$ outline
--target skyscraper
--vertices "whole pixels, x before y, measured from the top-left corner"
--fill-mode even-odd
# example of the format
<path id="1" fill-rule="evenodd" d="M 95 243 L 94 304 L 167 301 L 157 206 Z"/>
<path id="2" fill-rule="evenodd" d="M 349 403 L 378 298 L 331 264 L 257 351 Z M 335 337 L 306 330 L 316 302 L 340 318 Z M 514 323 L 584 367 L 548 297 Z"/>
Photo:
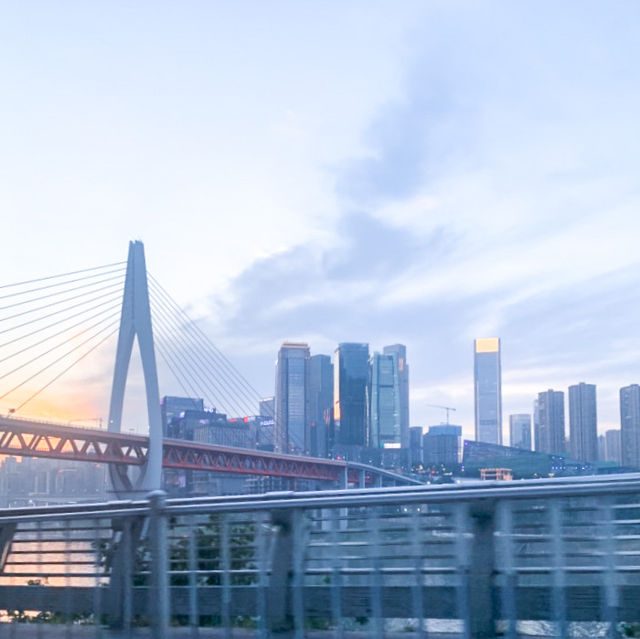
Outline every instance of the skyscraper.
<path id="1" fill-rule="evenodd" d="M 402 344 L 396 344 L 383 347 L 383 355 L 395 355 L 395 365 L 398 382 L 399 403 L 400 411 L 400 444 L 405 448 L 409 446 L 409 426 L 410 422 L 409 405 L 409 366 L 407 362 L 406 351 L 406 346 Z"/>
<path id="2" fill-rule="evenodd" d="M 536 415 L 534 427 L 535 433 L 535 451 L 556 454 L 566 453 L 565 435 L 564 392 L 550 389 L 538 394 Z"/>
<path id="3" fill-rule="evenodd" d="M 276 449 L 283 452 L 294 452 L 301 453 L 308 452 L 308 443 L 305 438 L 307 422 L 307 402 L 308 364 L 310 357 L 309 346 L 305 343 L 288 343 L 284 342 L 279 350 L 276 368 L 275 417 L 276 427 Z"/>
<path id="4" fill-rule="evenodd" d="M 597 414 L 596 405 L 596 385 L 582 383 L 569 387 L 569 405 L 570 439 L 573 456 L 580 461 L 594 462 L 598 460 Z"/>
<path id="5" fill-rule="evenodd" d="M 425 465 L 437 465 L 441 464 L 451 468 L 456 467 L 460 460 L 460 443 L 462 430 L 461 426 L 446 424 L 444 425 L 430 426 L 427 433 L 423 437 L 423 459 Z"/>
<path id="6" fill-rule="evenodd" d="M 335 351 L 334 368 L 334 399 L 335 444 L 345 446 L 365 446 L 367 442 L 367 404 L 366 400 L 369 369 L 369 346 L 365 343 L 341 343 Z"/>
<path id="7" fill-rule="evenodd" d="M 475 411 L 475 440 L 502 445 L 502 412 L 501 387 L 500 338 L 477 338 L 474 344 L 474 389 Z"/>
<path id="8" fill-rule="evenodd" d="M 390 444 L 401 446 L 400 411 L 400 392 L 398 375 L 397 356 L 393 354 L 386 354 L 374 353 L 371 360 L 370 381 L 368 388 L 369 402 L 368 406 L 369 424 L 368 442 L 370 447 L 382 448 Z"/>
<path id="9" fill-rule="evenodd" d="M 509 416 L 510 432 L 510 446 L 527 450 L 532 450 L 531 417 L 529 414 L 513 414 Z"/>
<path id="10" fill-rule="evenodd" d="M 633 468 L 640 469 L 640 386 L 636 383 L 620 389 L 621 440 L 621 449 L 622 465 Z"/>
<path id="11" fill-rule="evenodd" d="M 329 441 L 329 430 L 331 423 L 331 415 L 333 403 L 333 366 L 329 355 L 313 355 L 309 361 L 308 392 L 308 408 L 307 421 L 308 425 L 307 438 L 309 442 L 309 452 L 312 456 L 327 457 Z"/>
<path id="12" fill-rule="evenodd" d="M 165 437 L 168 433 L 168 426 L 172 419 L 180 416 L 180 414 L 187 410 L 204 411 L 204 402 L 202 398 L 196 398 L 169 396 L 164 396 L 161 400 L 161 411 L 163 422 L 163 430 Z"/>
<path id="13" fill-rule="evenodd" d="M 604 461 L 613 462 L 619 465 L 621 464 L 621 431 L 617 429 L 611 429 L 606 431 L 604 435 L 605 439 L 605 448 Z"/>

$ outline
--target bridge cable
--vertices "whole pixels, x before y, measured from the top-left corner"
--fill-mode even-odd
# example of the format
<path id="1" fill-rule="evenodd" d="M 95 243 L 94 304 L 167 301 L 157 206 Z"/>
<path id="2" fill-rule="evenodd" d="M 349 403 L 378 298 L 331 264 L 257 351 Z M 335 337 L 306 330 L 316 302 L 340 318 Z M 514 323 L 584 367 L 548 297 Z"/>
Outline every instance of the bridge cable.
<path id="1" fill-rule="evenodd" d="M 120 303 L 105 310 L 103 310 L 91 316 L 46 337 L 6 356 L 0 359 L 1 364 L 46 342 L 90 321 L 99 316 L 104 315 L 110 311 L 115 311 L 112 316 L 120 314 Z M 60 320 L 49 326 L 43 328 L 48 328 L 61 324 L 71 318 L 65 318 L 64 320 Z M 0 349 L 6 345 L 24 338 L 17 338 L 5 344 L 0 344 Z M 43 330 L 39 329 L 38 331 L 35 331 L 23 337 L 27 337 Z"/>
<path id="2" fill-rule="evenodd" d="M 240 394 L 249 404 L 257 404 L 262 397 L 239 372 L 193 321 L 177 304 L 154 279 L 154 292 L 158 292 L 171 307 L 187 320 L 178 325 L 182 332 L 188 332 L 183 329 L 188 329 L 191 339 L 202 348 L 202 354 L 208 357 L 210 363 L 221 375 L 227 387 L 232 388 L 231 392 Z M 254 415 L 255 408 L 248 413 Z M 234 380 L 233 377 L 240 380 L 241 384 Z M 235 384 L 235 391 L 230 385 Z M 230 371 L 234 376 L 227 375 Z"/>
<path id="3" fill-rule="evenodd" d="M 175 341 L 180 343 L 186 355 L 192 351 L 199 362 L 196 366 L 192 356 L 192 367 L 186 366 L 188 368 L 199 371 L 207 377 L 208 381 L 204 380 L 200 374 L 199 377 L 212 394 L 222 393 L 223 399 L 226 393 L 207 372 L 210 368 L 210 363 L 200 357 L 198 353 L 191 344 L 185 340 L 183 333 L 178 330 L 173 329 L 170 324 L 162 322 L 168 322 L 166 316 L 161 308 L 154 305 L 154 308 L 157 312 L 156 318 L 166 333 L 168 330 L 173 336 Z M 226 401 L 216 403 L 222 406 L 229 404 L 233 405 L 235 411 L 240 408 L 240 414 L 252 414 L 252 411 L 247 413 L 244 409 L 242 401 L 239 401 L 237 395 L 234 394 L 234 398 L 228 402 Z M 217 392 L 212 392 L 214 387 Z"/>
<path id="4" fill-rule="evenodd" d="M 109 292 L 73 305 L 67 308 L 54 311 L 23 323 L 6 329 L 0 330 L 0 335 L 40 321 L 69 311 L 87 304 L 111 296 L 104 304 L 111 303 L 117 299 L 121 299 L 122 295 L 121 291 L 109 291 Z"/>
<path id="5" fill-rule="evenodd" d="M 200 339 L 200 343 L 207 346 L 216 357 L 224 361 L 234 375 L 244 388 L 249 391 L 253 401 L 254 397 L 263 398 L 260 394 L 233 365 L 229 360 L 215 345 L 196 323 L 179 305 L 153 276 L 149 274 L 150 278 L 160 294 L 168 304 L 172 306 L 176 312 L 184 317 L 186 326 L 192 330 Z"/>
<path id="6" fill-rule="evenodd" d="M 121 296 L 119 295 L 116 297 L 112 297 L 111 299 L 84 310 L 76 312 L 69 316 L 58 320 L 45 326 L 39 328 L 21 336 L 12 339 L 4 343 L 0 344 L 0 348 L 3 348 L 24 339 L 40 333 L 82 315 L 104 306 L 112 302 L 116 301 L 118 303 L 78 323 L 81 324 L 85 321 L 88 321 L 100 314 L 117 308 L 121 308 Z M 78 325 L 77 323 L 66 330 L 68 330 Z M 34 322 L 29 322 L 26 324 L 30 324 Z M 20 326 L 15 328 L 20 328 Z"/>
<path id="7" fill-rule="evenodd" d="M 102 329 L 62 355 L 35 373 L 0 396 L 0 401 L 36 377 L 64 359 L 77 350 L 116 324 L 120 324 L 118 320 L 110 325 Z"/>
<path id="8" fill-rule="evenodd" d="M 95 273 L 91 275 L 86 276 L 69 280 L 66 280 L 52 284 L 49 284 L 39 287 L 7 294 L 0 296 L 0 299 L 5 299 L 40 291 L 56 287 L 89 279 L 93 279 L 117 272 L 125 272 L 125 267 L 121 267 L 121 268 L 99 273 Z"/>
<path id="9" fill-rule="evenodd" d="M 181 367 L 174 360 L 170 354 L 166 351 L 164 346 L 162 346 L 160 342 L 156 340 L 155 345 L 162 359 L 173 375 L 184 392 L 186 397 L 196 397 L 201 394 L 191 386 L 190 382 L 180 376 L 176 373 L 176 369 Z M 209 401 L 209 398 L 204 398 Z"/>
<path id="10" fill-rule="evenodd" d="M 204 368 L 202 368 L 198 365 L 193 366 L 193 361 L 191 366 L 181 358 L 184 367 L 187 371 L 191 370 L 198 371 L 203 374 L 198 374 L 198 377 L 203 384 L 205 389 L 208 389 L 206 395 L 211 394 L 215 400 L 211 405 L 217 405 L 220 407 L 231 407 L 227 401 L 220 402 L 217 393 L 222 392 L 223 399 L 226 395 L 214 381 L 211 387 L 212 380 L 203 379 L 202 375 L 206 375 L 205 371 L 207 370 L 208 366 L 206 362 L 203 363 Z M 167 330 L 172 333 L 178 341 L 182 337 L 180 333 L 172 330 L 170 326 L 162 323 L 166 321 L 159 312 L 156 318 L 160 326 L 166 334 Z M 229 403 L 233 405 L 234 410 L 237 410 L 238 406 L 235 400 Z M 242 405 L 240 402 L 240 411 L 242 414 Z M 178 349 L 176 346 L 176 352 Z M 214 388 L 216 389 L 214 393 Z"/>
<path id="11" fill-rule="evenodd" d="M 112 284 L 109 284 L 91 291 L 86 291 L 80 294 L 46 304 L 46 305 L 34 308 L 11 315 L 6 317 L 0 318 L 0 322 L 9 320 L 42 310 L 65 303 L 65 302 L 72 301 L 79 298 L 116 287 L 123 287 L 123 281 L 119 281 Z"/>
<path id="12" fill-rule="evenodd" d="M 4 306 L 0 307 L 0 311 L 1 311 L 42 300 L 72 292 L 85 288 L 94 287 L 102 283 L 118 280 L 123 280 L 123 274 L 118 275 L 104 279 L 82 284 L 74 287 L 36 297 L 23 300 Z M 87 293 L 91 293 L 95 291 L 87 291 Z"/>
<path id="13" fill-rule="evenodd" d="M 51 380 L 34 393 L 13 410 L 13 413 L 16 413 L 62 376 L 105 342 L 119 330 L 117 326 L 115 329 L 87 351 L 70 365 L 58 374 Z"/>
<path id="14" fill-rule="evenodd" d="M 109 320 L 113 319 L 120 313 L 116 313 L 102 319 L 90 326 L 60 342 L 47 350 L 39 354 L 31 359 L 24 362 L 10 371 L 1 375 L 0 376 L 0 381 L 27 366 L 76 339 L 81 335 L 104 323 Z"/>
<path id="15" fill-rule="evenodd" d="M 0 285 L 0 290 L 17 286 L 21 286 L 27 284 L 36 283 L 47 280 L 55 279 L 102 269 L 126 264 L 126 261 L 123 261 L 114 263 L 73 271 L 61 274 L 43 277 L 10 284 Z"/>

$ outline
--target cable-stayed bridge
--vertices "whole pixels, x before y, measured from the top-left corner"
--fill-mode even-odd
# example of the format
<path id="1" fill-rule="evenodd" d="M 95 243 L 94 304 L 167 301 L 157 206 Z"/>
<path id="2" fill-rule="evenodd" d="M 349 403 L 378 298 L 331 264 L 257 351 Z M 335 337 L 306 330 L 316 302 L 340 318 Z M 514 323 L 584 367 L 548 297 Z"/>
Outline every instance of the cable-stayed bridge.
<path id="1" fill-rule="evenodd" d="M 0 400 L 16 401 L 6 417 L 0 417 L 0 453 L 103 463 L 108 464 L 113 491 L 122 497 L 160 489 L 162 468 L 184 469 L 336 482 L 342 486 L 418 483 L 411 479 L 366 465 L 164 438 L 156 357 L 157 352 L 187 397 L 201 397 L 210 406 L 227 415 L 253 415 L 261 396 L 152 275 L 147 273 L 142 242 L 131 242 L 127 261 L 0 286 L 0 385 Z M 59 424 L 22 417 L 26 407 L 33 407 L 48 388 L 78 366 L 117 334 L 117 343 L 107 431 Z M 133 345 L 137 337 L 144 377 L 149 436 L 123 432 L 122 421 L 125 389 Z M 292 442 L 298 450 L 303 450 L 302 442 Z"/>

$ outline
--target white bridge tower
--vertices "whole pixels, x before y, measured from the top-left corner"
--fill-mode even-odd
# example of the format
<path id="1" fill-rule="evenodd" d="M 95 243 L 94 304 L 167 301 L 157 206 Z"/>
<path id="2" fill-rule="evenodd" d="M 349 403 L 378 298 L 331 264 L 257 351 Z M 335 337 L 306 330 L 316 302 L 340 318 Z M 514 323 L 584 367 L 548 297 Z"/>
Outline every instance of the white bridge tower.
<path id="1" fill-rule="evenodd" d="M 129 249 L 118 340 L 108 422 L 108 432 L 121 432 L 121 427 L 125 388 L 134 340 L 137 335 L 144 377 L 149 428 L 149 445 L 146 464 L 136 474 L 136 470 L 128 471 L 126 466 L 111 464 L 109 468 L 112 487 L 117 496 L 121 498 L 140 497 L 150 492 L 161 488 L 162 478 L 163 430 L 148 289 L 144 249 L 143 242 L 134 241 L 129 244 Z"/>

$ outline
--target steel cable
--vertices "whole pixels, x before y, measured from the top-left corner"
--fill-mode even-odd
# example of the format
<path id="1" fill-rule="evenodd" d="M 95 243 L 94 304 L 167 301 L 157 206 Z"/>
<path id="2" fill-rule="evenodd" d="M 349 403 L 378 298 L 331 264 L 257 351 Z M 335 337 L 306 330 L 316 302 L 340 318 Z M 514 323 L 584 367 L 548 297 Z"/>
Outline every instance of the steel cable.
<path id="1" fill-rule="evenodd" d="M 61 274 L 53 275 L 20 282 L 10 284 L 0 285 L 0 290 L 17 286 L 21 286 L 27 284 L 35 283 L 43 281 L 65 277 L 88 272 L 121 265 L 126 264 L 126 261 L 121 261 L 119 262 L 73 271 Z"/>
<path id="2" fill-rule="evenodd" d="M 262 397 L 239 372 L 233 365 L 197 326 L 193 320 L 189 317 L 154 279 L 152 283 L 152 290 L 159 295 L 179 314 L 185 318 L 186 322 L 177 324 L 181 330 L 188 329 L 192 339 L 202 348 L 202 355 L 207 356 L 210 364 L 221 376 L 230 392 L 241 396 L 249 404 L 257 404 Z M 240 381 L 239 385 L 233 378 Z M 251 410 L 249 414 L 253 414 L 254 410 Z"/>
<path id="3" fill-rule="evenodd" d="M 195 370 L 200 370 L 204 373 L 210 368 L 210 364 L 198 356 L 197 351 L 191 347 L 184 337 L 178 326 L 176 330 L 173 329 L 163 310 L 153 304 L 156 312 L 156 320 L 167 322 L 168 328 L 165 330 L 170 330 L 176 340 L 180 342 L 186 354 L 192 352 L 199 361 L 200 369 L 199 366 L 191 366 Z M 247 412 L 243 409 L 243 402 L 238 400 L 238 396 L 234 394 L 233 400 L 228 403 L 234 406 L 234 410 L 240 409 L 239 415 L 243 414 L 252 414 L 253 411 Z M 208 375 L 208 384 L 212 385 L 217 390 L 211 394 L 216 395 L 221 392 L 223 398 L 227 395 L 221 386 L 216 383 L 215 379 Z M 207 388 L 207 383 L 200 378 Z M 210 391 L 213 390 L 211 386 L 208 386 Z M 220 404 L 224 405 L 228 402 L 223 402 Z"/>

